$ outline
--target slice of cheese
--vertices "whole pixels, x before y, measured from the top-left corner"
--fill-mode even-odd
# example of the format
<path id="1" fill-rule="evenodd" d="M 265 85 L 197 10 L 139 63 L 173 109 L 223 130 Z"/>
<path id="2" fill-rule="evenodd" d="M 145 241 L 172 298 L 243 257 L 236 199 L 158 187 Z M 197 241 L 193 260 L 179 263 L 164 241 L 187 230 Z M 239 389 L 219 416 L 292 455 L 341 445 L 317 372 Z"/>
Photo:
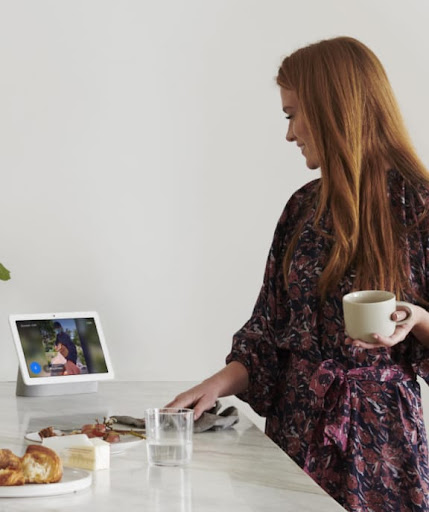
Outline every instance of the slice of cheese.
<path id="1" fill-rule="evenodd" d="M 43 445 L 44 445 L 56 451 L 62 460 L 64 466 L 91 470 L 108 469 L 110 466 L 110 444 L 99 438 L 93 438 L 89 439 L 85 434 L 77 434 L 75 435 L 51 437 L 43 439 Z"/>

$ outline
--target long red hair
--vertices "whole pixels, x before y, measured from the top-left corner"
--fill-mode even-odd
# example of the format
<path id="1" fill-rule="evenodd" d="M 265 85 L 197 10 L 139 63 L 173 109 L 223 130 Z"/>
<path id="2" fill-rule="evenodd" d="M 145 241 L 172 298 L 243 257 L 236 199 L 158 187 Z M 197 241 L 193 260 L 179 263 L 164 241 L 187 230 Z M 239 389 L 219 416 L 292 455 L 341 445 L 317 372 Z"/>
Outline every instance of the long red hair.
<path id="1" fill-rule="evenodd" d="M 409 270 L 401 252 L 404 229 L 393 217 L 387 190 L 387 166 L 396 169 L 410 185 L 417 188 L 422 185 L 429 187 L 429 174 L 413 148 L 384 68 L 373 52 L 362 43 L 350 37 L 339 37 L 322 41 L 300 49 L 284 59 L 278 72 L 277 83 L 282 87 L 296 92 L 317 149 L 322 176 L 315 220 L 316 226 L 325 212 L 329 211 L 333 227 L 331 252 L 319 282 L 319 291 L 322 297 L 337 284 L 351 266 L 356 270 L 355 287 L 362 289 L 378 288 L 393 291 L 399 298 L 409 287 L 408 280 Z M 297 229 L 295 236 L 287 250 L 284 261 L 284 274 L 286 281 L 294 247 L 301 230 Z"/>

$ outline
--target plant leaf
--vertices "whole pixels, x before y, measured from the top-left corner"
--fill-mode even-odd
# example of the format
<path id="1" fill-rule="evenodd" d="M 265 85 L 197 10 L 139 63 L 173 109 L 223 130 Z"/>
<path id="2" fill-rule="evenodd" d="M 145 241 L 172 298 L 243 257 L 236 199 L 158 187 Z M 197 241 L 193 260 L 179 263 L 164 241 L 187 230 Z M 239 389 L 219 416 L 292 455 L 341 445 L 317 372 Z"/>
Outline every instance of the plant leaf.
<path id="1" fill-rule="evenodd" d="M 6 281 L 10 279 L 10 271 L 7 269 L 0 263 L 0 280 Z"/>

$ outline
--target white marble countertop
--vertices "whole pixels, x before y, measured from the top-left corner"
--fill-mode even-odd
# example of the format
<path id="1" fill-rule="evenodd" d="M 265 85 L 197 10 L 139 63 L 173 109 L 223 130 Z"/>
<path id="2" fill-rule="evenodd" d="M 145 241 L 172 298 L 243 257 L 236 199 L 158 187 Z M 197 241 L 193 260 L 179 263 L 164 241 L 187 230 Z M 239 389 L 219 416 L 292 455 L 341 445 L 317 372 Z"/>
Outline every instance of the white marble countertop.
<path id="1" fill-rule="evenodd" d="M 124 452 L 112 456 L 110 469 L 93 472 L 93 483 L 89 489 L 59 496 L 23 498 L 0 498 L 0 512 L 41 511 L 88 511 L 115 512 L 121 511 L 191 512 L 231 511 L 238 512 L 338 511 L 345 510 L 332 499 L 240 411 L 240 422 L 230 430 L 195 434 L 192 464 L 185 467 L 165 467 L 149 466 L 147 462 L 145 441 Z M 38 430 L 55 422 L 63 426 L 76 427 L 83 420 L 93 421 L 96 417 L 102 419 L 103 415 L 127 415 L 142 417 L 145 408 L 163 406 L 179 392 L 189 387 L 189 383 L 165 382 L 100 382 L 98 393 L 51 397 L 29 398 L 15 396 L 15 383 L 4 382 L 0 384 L 0 448 L 9 448 L 20 456 L 26 448 L 24 437 L 26 432 Z M 222 399 L 222 406 L 230 405 L 227 399 Z"/>

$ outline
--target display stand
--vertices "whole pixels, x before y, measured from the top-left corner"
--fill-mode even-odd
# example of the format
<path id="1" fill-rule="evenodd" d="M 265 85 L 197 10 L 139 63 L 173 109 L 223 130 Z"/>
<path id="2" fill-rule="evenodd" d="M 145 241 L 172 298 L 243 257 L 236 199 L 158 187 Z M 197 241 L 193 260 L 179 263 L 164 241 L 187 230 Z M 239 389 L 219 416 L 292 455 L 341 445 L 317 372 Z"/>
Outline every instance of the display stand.
<path id="1" fill-rule="evenodd" d="M 18 371 L 16 387 L 16 396 L 34 397 L 51 396 L 90 393 L 98 392 L 98 381 L 71 382 L 56 384 L 30 385 L 25 384 L 23 380 L 20 368 L 18 368 Z"/>

